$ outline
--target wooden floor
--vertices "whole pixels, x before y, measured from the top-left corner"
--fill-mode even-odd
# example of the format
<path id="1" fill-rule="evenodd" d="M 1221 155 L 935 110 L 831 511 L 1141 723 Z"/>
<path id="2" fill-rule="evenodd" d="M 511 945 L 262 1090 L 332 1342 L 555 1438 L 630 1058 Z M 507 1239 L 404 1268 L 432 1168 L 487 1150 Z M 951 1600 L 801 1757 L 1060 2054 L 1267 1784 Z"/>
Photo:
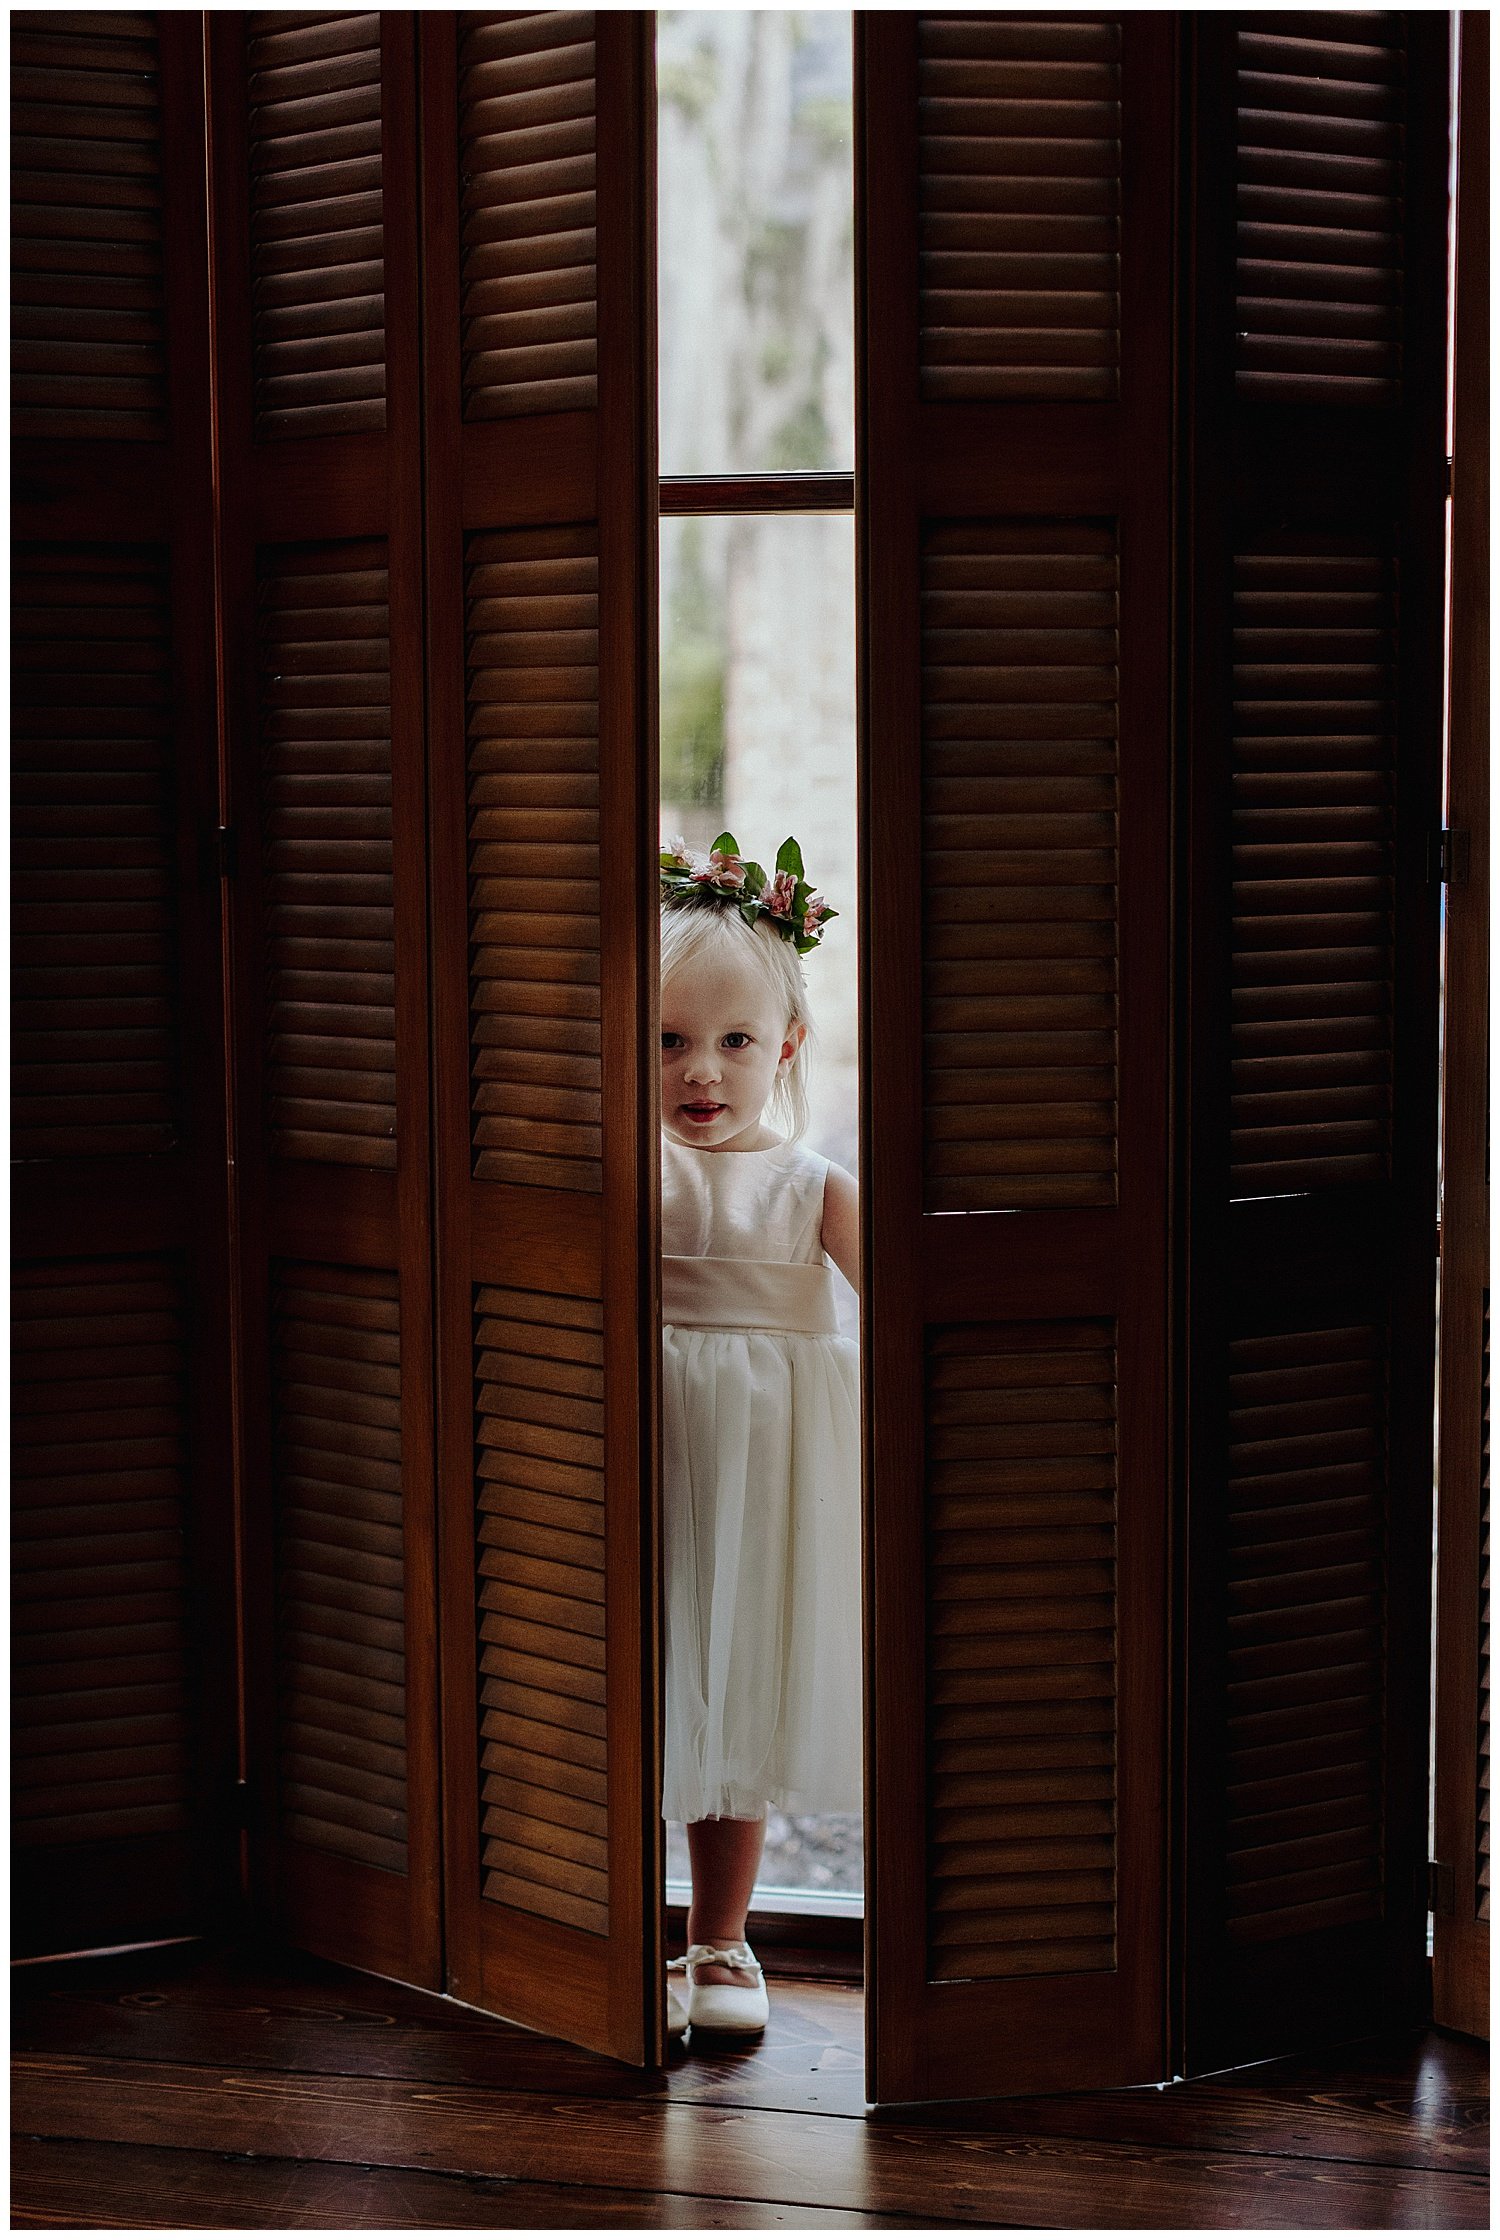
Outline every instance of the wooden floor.
<path id="1" fill-rule="evenodd" d="M 1264 2065 L 1187 2086 L 951 2107 L 917 2118 L 871 2115 L 862 2100 L 860 1991 L 845 1982 L 772 1979 L 773 2025 L 760 2049 L 710 2057 L 678 2048 L 666 2076 L 645 2076 L 418 1993 L 291 1953 L 195 1945 L 13 1970 L 13 2225 L 112 2228 L 853 2227 L 1486 2228 L 1487 2048 L 1431 2032 L 1348 2046 L 1318 2060 Z"/>

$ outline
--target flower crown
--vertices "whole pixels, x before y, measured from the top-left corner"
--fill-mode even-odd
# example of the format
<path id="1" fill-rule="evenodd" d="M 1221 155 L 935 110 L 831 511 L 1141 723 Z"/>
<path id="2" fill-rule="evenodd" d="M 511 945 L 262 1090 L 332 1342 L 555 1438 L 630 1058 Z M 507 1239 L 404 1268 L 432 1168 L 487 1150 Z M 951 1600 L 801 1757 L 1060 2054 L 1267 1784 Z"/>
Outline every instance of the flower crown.
<path id="1" fill-rule="evenodd" d="M 706 858 L 689 850 L 679 837 L 662 848 L 659 858 L 661 901 L 677 907 L 689 903 L 734 905 L 750 926 L 765 916 L 803 955 L 819 945 L 827 922 L 838 915 L 806 881 L 801 851 L 796 839 L 787 837 L 777 854 L 775 873 L 769 878 L 759 863 L 742 860 L 734 836 L 726 830 L 715 839 Z"/>

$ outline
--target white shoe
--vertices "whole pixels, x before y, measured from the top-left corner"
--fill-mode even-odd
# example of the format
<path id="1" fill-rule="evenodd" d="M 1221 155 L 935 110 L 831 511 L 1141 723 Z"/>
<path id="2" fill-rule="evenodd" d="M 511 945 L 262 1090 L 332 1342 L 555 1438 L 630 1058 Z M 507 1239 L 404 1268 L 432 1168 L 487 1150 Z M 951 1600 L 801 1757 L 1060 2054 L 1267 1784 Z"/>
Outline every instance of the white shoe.
<path id="1" fill-rule="evenodd" d="M 686 1956 L 668 1961 L 666 1991 L 666 2027 L 668 2040 L 680 2038 L 687 2031 L 689 2019 L 688 2009 L 673 1979 L 675 1974 L 685 1976 L 687 1965 Z"/>
<path id="2" fill-rule="evenodd" d="M 747 1941 L 726 1945 L 691 1944 L 684 1959 L 690 1985 L 688 2015 L 694 2030 L 749 2035 L 763 2030 L 769 2019 L 769 2004 L 762 1968 Z M 751 1971 L 757 1979 L 753 1985 L 698 1981 L 694 1972 L 697 1965 L 716 1963 Z"/>

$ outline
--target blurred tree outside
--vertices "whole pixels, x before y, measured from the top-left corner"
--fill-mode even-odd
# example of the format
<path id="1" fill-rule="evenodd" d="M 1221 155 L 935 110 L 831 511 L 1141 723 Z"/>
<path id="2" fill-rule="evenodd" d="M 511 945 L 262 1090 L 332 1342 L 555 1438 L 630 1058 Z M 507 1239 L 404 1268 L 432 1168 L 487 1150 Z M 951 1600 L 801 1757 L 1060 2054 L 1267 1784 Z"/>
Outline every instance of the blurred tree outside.
<path id="1" fill-rule="evenodd" d="M 714 836 L 721 818 L 724 798 L 725 698 L 727 654 L 722 586 L 712 582 L 704 569 L 704 521 L 689 517 L 663 525 L 662 657 L 660 695 L 660 784 L 663 803 L 679 805 L 679 819 L 692 807 L 715 832 L 693 835 L 697 845 Z M 665 563 L 668 543 L 674 547 L 670 570 Z"/>
<path id="2" fill-rule="evenodd" d="M 851 16 L 843 11 L 662 11 L 657 15 L 660 351 L 660 470 L 665 476 L 853 468 Z"/>

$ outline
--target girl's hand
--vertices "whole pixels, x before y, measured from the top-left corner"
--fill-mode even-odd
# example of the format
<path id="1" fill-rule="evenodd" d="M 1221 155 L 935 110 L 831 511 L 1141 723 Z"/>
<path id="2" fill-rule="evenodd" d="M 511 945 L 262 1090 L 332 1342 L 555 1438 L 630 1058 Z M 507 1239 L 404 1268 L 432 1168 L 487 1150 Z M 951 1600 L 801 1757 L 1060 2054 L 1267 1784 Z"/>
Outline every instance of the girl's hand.
<path id="1" fill-rule="evenodd" d="M 830 1162 L 826 1177 L 821 1230 L 822 1246 L 858 1293 L 859 1287 L 859 1249 L 858 1186 L 855 1178 L 840 1166 Z"/>

